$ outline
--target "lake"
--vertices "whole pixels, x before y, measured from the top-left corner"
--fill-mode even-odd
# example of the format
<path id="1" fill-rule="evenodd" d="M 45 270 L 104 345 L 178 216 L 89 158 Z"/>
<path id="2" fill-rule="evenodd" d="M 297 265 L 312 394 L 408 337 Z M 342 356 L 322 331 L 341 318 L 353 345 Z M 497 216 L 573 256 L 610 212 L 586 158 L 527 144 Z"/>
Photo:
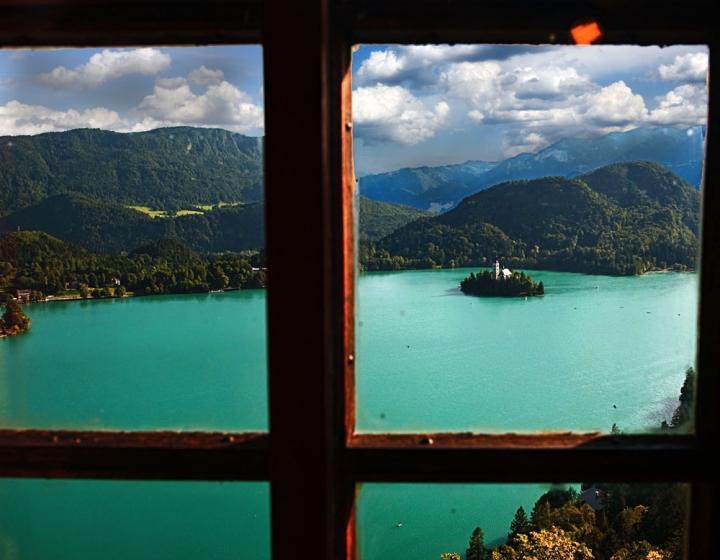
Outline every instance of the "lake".
<path id="1" fill-rule="evenodd" d="M 598 429 L 608 431 L 614 422 L 627 432 L 653 429 L 673 412 L 686 368 L 694 364 L 697 315 L 697 275 L 666 273 L 624 278 L 532 271 L 531 276 L 546 285 L 546 297 L 504 300 L 464 296 L 457 287 L 470 269 L 363 274 L 358 283 L 357 378 L 359 431 Z M 265 291 L 38 304 L 25 308 L 34 321 L 28 334 L 0 340 L 0 425 L 10 428 L 232 430 L 267 430 Z M 267 483 L 222 483 L 24 480 L 0 479 L 0 558 L 35 559 L 168 558 L 269 558 L 269 499 Z M 437 559 L 442 552 L 464 552 L 472 528 L 481 525 L 490 544 L 503 540 L 515 510 L 521 505 L 528 511 L 549 485 L 466 485 L 366 484 L 358 498 L 358 522 L 362 559 Z"/>

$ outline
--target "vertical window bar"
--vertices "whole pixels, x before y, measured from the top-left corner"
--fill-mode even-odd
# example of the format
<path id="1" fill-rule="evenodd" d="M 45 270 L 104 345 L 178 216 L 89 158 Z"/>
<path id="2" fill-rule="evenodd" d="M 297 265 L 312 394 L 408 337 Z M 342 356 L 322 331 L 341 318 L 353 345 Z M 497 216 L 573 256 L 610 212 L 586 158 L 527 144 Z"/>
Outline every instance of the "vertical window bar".
<path id="1" fill-rule="evenodd" d="M 327 0 L 267 0 L 263 6 L 263 29 L 266 123 L 265 183 L 266 187 L 266 240 L 268 271 L 268 337 L 271 510 L 273 559 L 290 560 L 310 551 L 316 560 L 329 560 L 335 556 L 334 544 L 337 470 L 334 455 L 333 360 L 332 305 L 333 281 L 331 256 L 329 143 L 330 139 L 329 107 L 332 94 L 329 86 Z"/>

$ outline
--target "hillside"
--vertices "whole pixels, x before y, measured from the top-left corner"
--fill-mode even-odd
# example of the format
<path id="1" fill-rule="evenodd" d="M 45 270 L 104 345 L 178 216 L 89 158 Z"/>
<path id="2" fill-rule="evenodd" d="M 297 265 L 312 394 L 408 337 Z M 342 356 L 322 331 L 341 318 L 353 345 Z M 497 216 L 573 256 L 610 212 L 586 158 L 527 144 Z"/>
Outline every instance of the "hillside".
<path id="1" fill-rule="evenodd" d="M 173 238 L 181 241 L 193 250 L 201 252 L 220 252 L 259 251 L 264 245 L 264 203 L 258 202 L 215 208 L 202 213 L 155 219 L 145 213 L 117 204 L 100 202 L 78 193 L 64 193 L 51 196 L 36 205 L 20 210 L 0 219 L 0 234 L 16 231 L 42 231 L 52 236 L 81 246 L 91 251 L 108 254 L 130 252 L 140 245 L 162 238 Z M 361 238 L 380 239 L 410 221 L 432 214 L 410 207 L 373 201 L 360 197 L 359 216 Z"/>
<path id="2" fill-rule="evenodd" d="M 209 252 L 260 250 L 264 244 L 264 219 L 263 202 L 258 202 L 218 208 L 199 214 L 184 215 L 171 218 L 152 218 L 145 213 L 116 204 L 99 202 L 77 193 L 65 193 L 49 197 L 37 205 L 15 212 L 0 220 L 0 234 L 8 231 L 27 230 L 43 231 L 57 238 L 77 244 L 89 250 L 100 253 L 112 253 L 129 252 L 144 243 L 165 237 L 177 238 L 196 251 Z"/>
<path id="3" fill-rule="evenodd" d="M 456 205 L 464 198 L 487 187 L 504 182 L 554 176 L 573 178 L 610 164 L 643 160 L 655 162 L 671 171 L 695 187 L 699 188 L 704 150 L 703 133 L 699 126 L 688 131 L 671 128 L 654 129 L 637 129 L 623 133 L 613 133 L 592 141 L 570 138 L 564 139 L 536 153 L 526 153 L 498 162 L 469 161 L 463 164 L 398 170 L 393 172 L 366 176 L 360 180 L 360 194 L 374 200 L 400 203 L 437 212 Z"/>
<path id="4" fill-rule="evenodd" d="M 216 129 L 174 127 L 136 133 L 118 133 L 94 129 L 78 129 L 62 132 L 0 138 L 0 161 L 4 172 L 0 176 L 0 216 L 39 203 L 47 197 L 64 192 L 76 192 L 98 201 L 127 205 L 141 205 L 171 211 L 200 204 L 211 205 L 220 202 L 245 202 L 261 200 L 263 190 L 262 161 L 262 139 Z"/>
<path id="5" fill-rule="evenodd" d="M 376 240 L 382 238 L 408 223 L 422 217 L 433 216 L 430 212 L 425 211 L 409 206 L 398 204 L 378 202 L 359 196 L 359 226 L 360 238 Z"/>
<path id="6" fill-rule="evenodd" d="M 652 267 L 672 266 L 675 262 L 694 268 L 698 247 L 699 193 L 689 184 L 656 164 L 647 161 L 612 165 L 574 179 L 555 177 L 503 183 L 467 197 L 455 208 L 437 217 L 420 219 L 405 226 L 374 244 L 369 242 L 361 250 L 361 263 L 366 270 L 443 267 L 485 266 L 496 252 L 507 266 L 605 274 L 639 274 Z"/>

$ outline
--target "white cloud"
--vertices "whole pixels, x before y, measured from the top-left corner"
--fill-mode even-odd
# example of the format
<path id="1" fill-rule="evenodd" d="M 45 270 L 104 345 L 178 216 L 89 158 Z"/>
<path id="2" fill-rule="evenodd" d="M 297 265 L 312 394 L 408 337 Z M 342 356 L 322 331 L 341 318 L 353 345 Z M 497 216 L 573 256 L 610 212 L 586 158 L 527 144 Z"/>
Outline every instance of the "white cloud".
<path id="1" fill-rule="evenodd" d="M 17 101 L 10 101 L 4 106 L 0 106 L 0 134 L 7 135 L 28 135 L 79 128 L 100 128 L 114 130 L 122 129 L 128 124 L 121 120 L 117 112 L 101 107 L 86 110 L 81 113 L 72 109 L 65 111 L 57 111 L 41 106 L 23 104 Z"/>
<path id="2" fill-rule="evenodd" d="M 72 109 L 65 111 L 34 105 L 26 105 L 14 100 L 0 107 L 0 134 L 15 135 L 27 135 L 85 127 L 113 130 L 120 132 L 143 131 L 161 127 L 186 125 L 205 127 L 218 127 L 239 132 L 259 132 L 264 128 L 263 107 L 252 102 L 251 97 L 228 82 L 211 83 L 202 94 L 197 95 L 192 92 L 188 83 L 192 79 L 194 83 L 215 81 L 223 73 L 202 67 L 190 73 L 187 80 L 181 77 L 156 79 L 153 94 L 146 96 L 141 103 L 121 118 L 117 112 L 100 107 L 85 110 L 81 113 Z"/>
<path id="3" fill-rule="evenodd" d="M 415 145 L 434 136 L 436 130 L 447 123 L 450 111 L 449 105 L 444 101 L 440 101 L 428 108 L 423 100 L 417 98 L 408 90 L 399 86 L 378 85 L 373 87 L 360 88 L 355 91 L 353 97 L 353 118 L 356 136 L 363 140 L 365 144 L 370 145 L 386 142 L 394 142 L 408 146 Z"/>
<path id="4" fill-rule="evenodd" d="M 156 78 L 155 84 L 161 88 L 166 89 L 174 89 L 186 85 L 187 81 L 181 77 L 175 77 L 173 78 Z"/>
<path id="5" fill-rule="evenodd" d="M 664 65 L 659 65 L 658 72 L 661 80 L 668 82 L 706 83 L 709 58 L 707 53 L 688 53 L 684 55 L 676 56 L 671 64 Z"/>
<path id="6" fill-rule="evenodd" d="M 113 51 L 107 50 L 94 54 L 85 65 L 81 65 L 71 69 L 61 66 L 57 67 L 50 72 L 36 77 L 39 83 L 58 88 L 76 87 L 80 89 L 93 89 L 106 82 L 131 74 L 154 75 L 170 67 L 171 57 L 154 48 L 144 48 L 140 49 Z"/>
<path id="7" fill-rule="evenodd" d="M 13 50 L 7 55 L 10 60 L 14 60 L 18 61 L 27 59 L 27 54 L 25 51 L 21 50 Z"/>
<path id="8" fill-rule="evenodd" d="M 536 68 L 526 67 L 504 72 L 499 64 L 492 62 L 462 63 L 451 64 L 440 78 L 448 97 L 461 102 L 467 107 L 466 122 L 472 124 L 502 124 L 505 129 L 504 153 L 508 156 L 527 151 L 537 151 L 565 137 L 593 139 L 611 132 L 624 131 L 641 126 L 669 125 L 686 126 L 699 123 L 697 107 L 703 107 L 703 99 L 692 90 L 683 90 L 660 100 L 658 109 L 651 115 L 641 95 L 634 93 L 622 79 L 604 87 L 595 84 L 585 75 L 581 75 L 572 67 L 545 66 Z"/>
<path id="9" fill-rule="evenodd" d="M 187 78 L 187 81 L 192 84 L 203 85 L 209 86 L 210 85 L 218 85 L 223 81 L 224 75 L 223 71 L 219 69 L 215 70 L 209 69 L 203 66 L 190 72 Z"/>
<path id="10" fill-rule="evenodd" d="M 650 113 L 649 121 L 654 125 L 663 126 L 694 126 L 706 123 L 708 98 L 706 86 L 686 84 L 678 87 L 663 96 L 656 98 L 659 106 Z"/>
<path id="11" fill-rule="evenodd" d="M 164 126 L 188 125 L 197 126 L 216 126 L 239 132 L 245 132 L 262 129 L 264 125 L 263 108 L 253 103 L 251 97 L 228 82 L 223 81 L 216 85 L 210 85 L 202 95 L 195 95 L 184 80 L 156 80 L 153 94 L 145 97 L 138 107 L 129 113 L 139 119 L 133 130 L 142 130 Z"/>
<path id="12" fill-rule="evenodd" d="M 395 85 L 405 84 L 415 88 L 425 88 L 437 83 L 440 73 L 445 66 L 453 62 L 488 60 L 503 60 L 527 51 L 539 52 L 543 48 L 518 46 L 472 45 L 396 45 L 381 51 L 373 51 L 367 59 L 363 61 L 355 76 L 356 83 L 361 86 L 369 86 L 378 84 Z"/>

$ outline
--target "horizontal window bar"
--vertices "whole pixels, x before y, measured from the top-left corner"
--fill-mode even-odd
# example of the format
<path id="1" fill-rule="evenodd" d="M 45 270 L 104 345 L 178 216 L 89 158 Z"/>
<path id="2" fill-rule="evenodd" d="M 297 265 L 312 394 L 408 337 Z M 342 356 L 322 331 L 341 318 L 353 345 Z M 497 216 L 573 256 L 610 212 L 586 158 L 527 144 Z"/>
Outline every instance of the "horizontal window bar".
<path id="1" fill-rule="evenodd" d="M 17 431 L 1 430 L 0 435 L 0 476 L 7 477 L 82 478 L 169 480 L 266 480 L 268 476 L 268 435 L 256 433 L 227 434 L 219 433 L 130 432 L 59 431 L 31 430 Z"/>
<path id="2" fill-rule="evenodd" d="M 709 13 L 710 4 L 705 0 L 697 0 L 680 5 L 670 0 L 664 0 L 660 3 L 643 0 L 630 3 L 608 3 L 544 0 L 533 2 L 521 0 L 494 0 L 479 2 L 475 0 L 409 2 L 401 0 L 338 0 L 333 7 L 333 19 L 339 27 L 349 32 L 354 42 L 369 43 L 484 42 L 489 43 L 572 44 L 569 30 L 577 21 L 587 18 L 595 18 L 603 26 L 603 44 L 707 44 L 712 34 L 710 21 L 699 14 Z"/>
<path id="3" fill-rule="evenodd" d="M 201 3 L 169 0 L 151 2 L 114 0 L 110 1 L 76 1 L 24 2 L 11 0 L 0 5 L 0 44 L 6 47 L 154 45 L 181 44 L 239 44 L 260 42 L 260 0 L 209 0 Z"/>

